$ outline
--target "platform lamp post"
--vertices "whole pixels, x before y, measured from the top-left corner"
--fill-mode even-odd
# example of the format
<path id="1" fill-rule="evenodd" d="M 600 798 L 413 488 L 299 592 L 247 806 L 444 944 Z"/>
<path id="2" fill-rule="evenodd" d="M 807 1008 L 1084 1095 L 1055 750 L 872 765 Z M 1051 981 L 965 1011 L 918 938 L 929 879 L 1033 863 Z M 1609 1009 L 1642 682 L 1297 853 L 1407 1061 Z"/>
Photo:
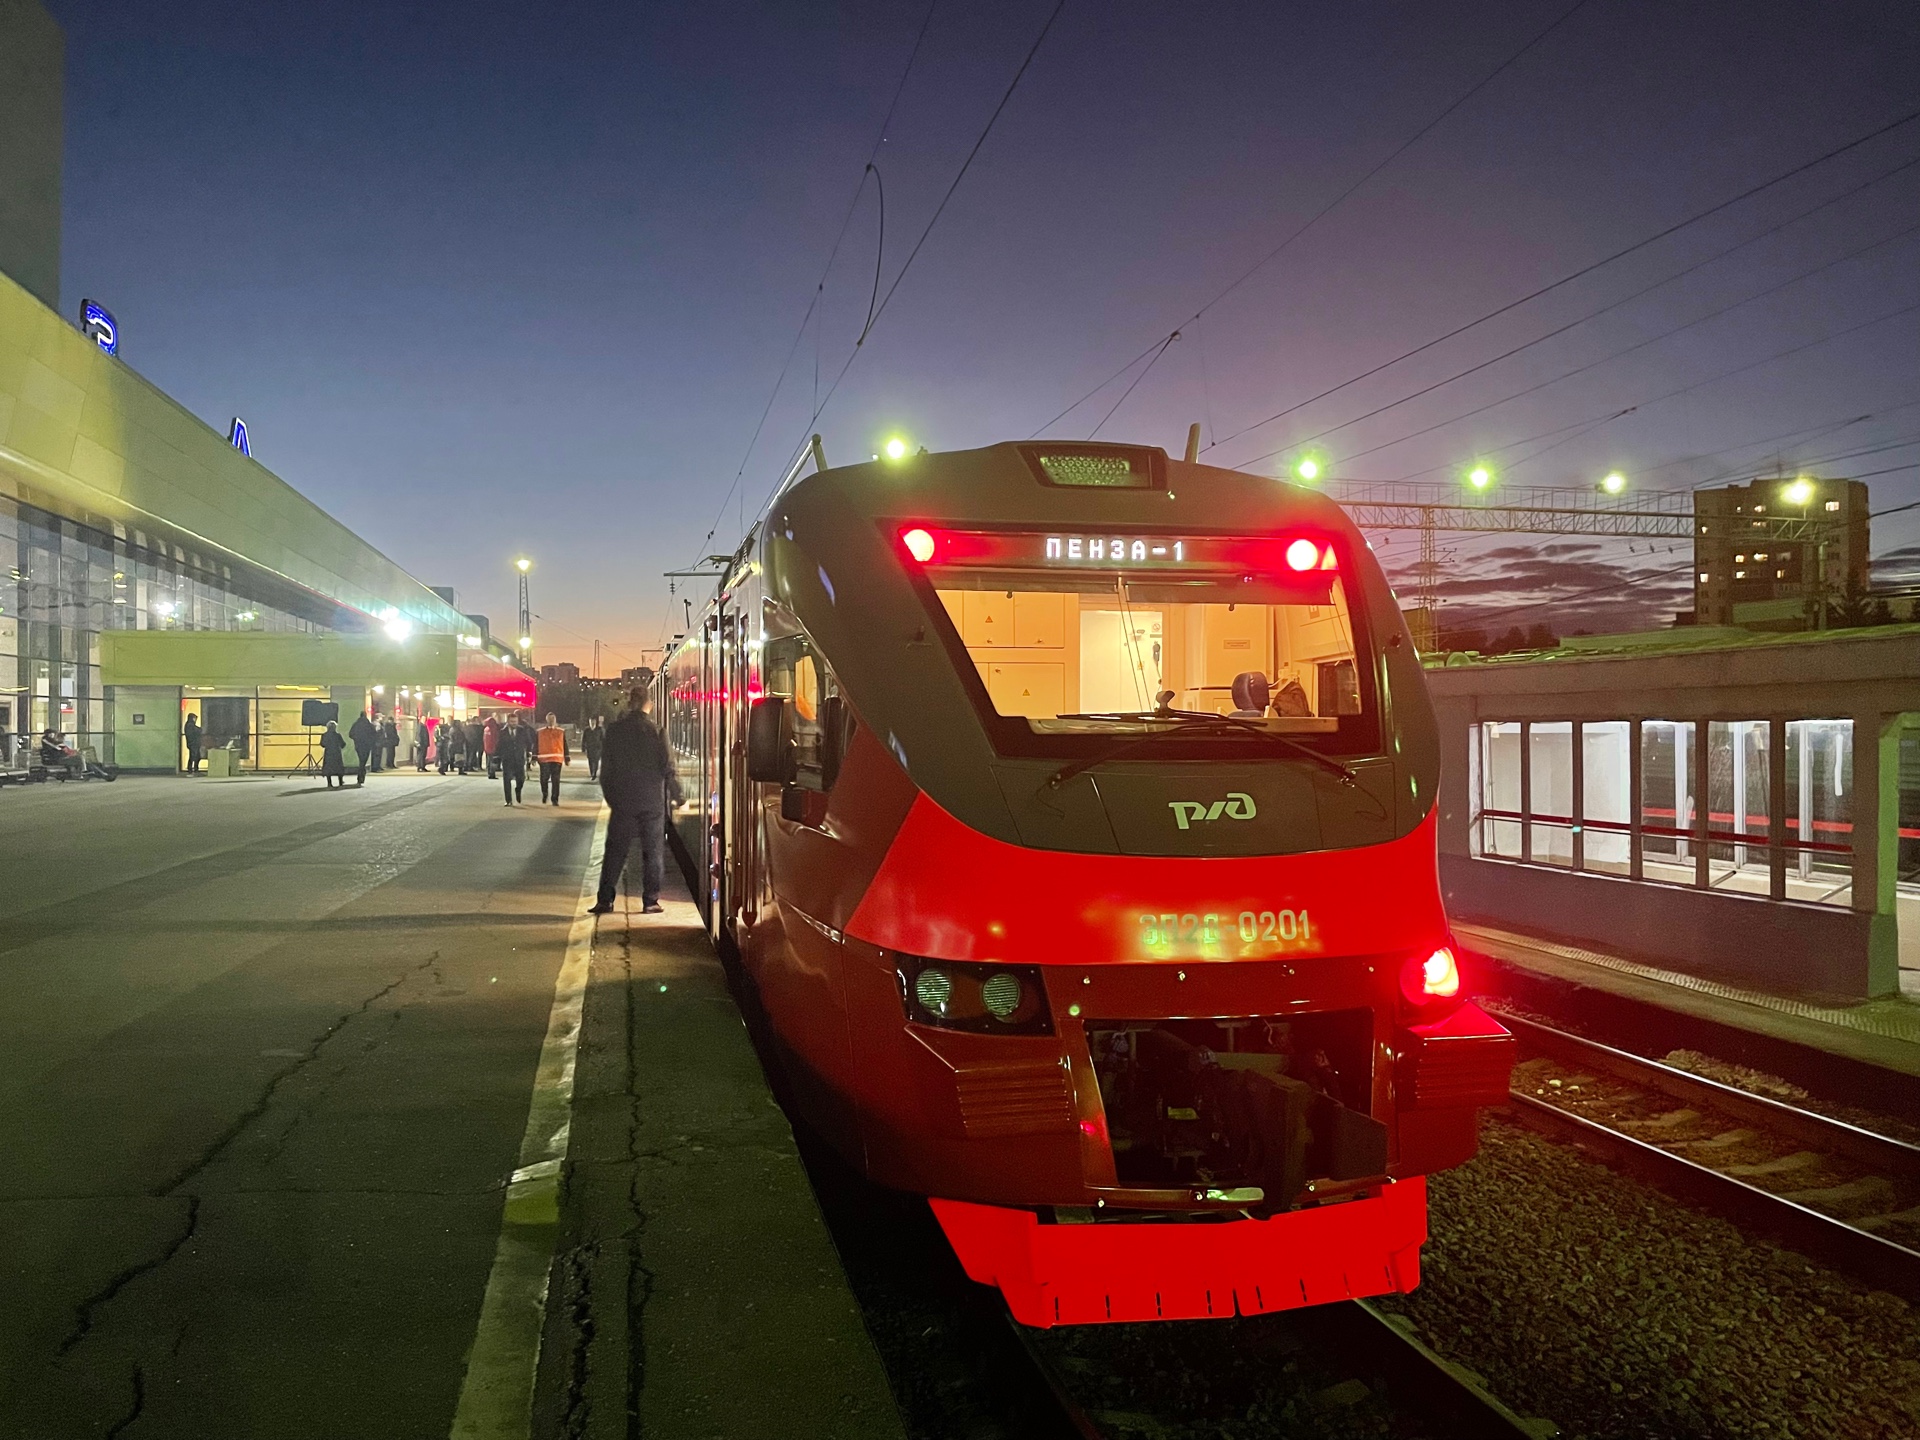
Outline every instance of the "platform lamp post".
<path id="1" fill-rule="evenodd" d="M 532 561 L 522 556 L 514 562 L 518 575 L 518 648 L 522 662 L 531 665 L 531 617 L 529 591 L 529 573 Z"/>

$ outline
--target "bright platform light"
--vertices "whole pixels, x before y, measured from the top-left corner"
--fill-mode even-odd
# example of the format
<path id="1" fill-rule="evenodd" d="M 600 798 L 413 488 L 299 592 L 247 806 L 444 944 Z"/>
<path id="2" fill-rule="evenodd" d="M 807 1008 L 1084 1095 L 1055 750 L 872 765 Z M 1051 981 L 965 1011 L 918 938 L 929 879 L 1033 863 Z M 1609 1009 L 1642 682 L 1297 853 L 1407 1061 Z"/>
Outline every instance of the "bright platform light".
<path id="1" fill-rule="evenodd" d="M 1609 495 L 1618 495 L 1624 492 L 1627 486 L 1627 480 L 1624 474 L 1618 471 L 1612 471 L 1602 478 L 1599 485 L 1603 492 Z"/>
<path id="2" fill-rule="evenodd" d="M 1793 481 L 1782 490 L 1782 499 L 1789 505 L 1804 506 L 1814 498 L 1815 488 L 1809 479 L 1803 477 Z"/>
<path id="3" fill-rule="evenodd" d="M 909 441 L 896 435 L 887 439 L 883 446 L 883 452 L 888 460 L 897 461 L 904 459 L 909 453 Z"/>
<path id="4" fill-rule="evenodd" d="M 1483 464 L 1479 464 L 1470 469 L 1465 477 L 1469 486 L 1476 490 L 1484 490 L 1489 486 L 1493 478 L 1492 471 Z"/>
<path id="5" fill-rule="evenodd" d="M 1296 474 L 1303 480 L 1312 481 L 1318 478 L 1321 473 L 1321 466 L 1319 461 L 1311 455 L 1300 460 L 1295 467 Z"/>

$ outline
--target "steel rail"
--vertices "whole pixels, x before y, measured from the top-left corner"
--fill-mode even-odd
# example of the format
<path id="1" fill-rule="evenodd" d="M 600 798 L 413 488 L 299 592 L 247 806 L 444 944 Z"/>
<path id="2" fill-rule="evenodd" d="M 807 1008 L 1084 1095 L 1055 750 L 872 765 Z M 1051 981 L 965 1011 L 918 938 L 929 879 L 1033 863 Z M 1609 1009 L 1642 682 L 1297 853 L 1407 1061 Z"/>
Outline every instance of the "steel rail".
<path id="1" fill-rule="evenodd" d="M 1851 1275 L 1869 1285 L 1920 1301 L 1920 1252 L 1523 1092 L 1510 1091 L 1510 1102 L 1520 1121 L 1546 1134 L 1573 1141 L 1613 1166 L 1735 1223 Z M 1801 1139 L 1803 1135 L 1824 1135 L 1817 1143 L 1854 1158 L 1831 1140 L 1844 1136 L 1846 1144 L 1871 1150 L 1873 1142 L 1886 1141 L 1882 1156 L 1901 1158 L 1891 1163 L 1865 1162 L 1884 1171 L 1909 1162 L 1913 1147 L 1840 1122 L 1797 1111 L 1792 1132 L 1777 1124 L 1764 1105 L 1745 1107 L 1764 1098 L 1736 1091 L 1737 1100 L 1728 1100 L 1717 1087 L 1675 1096 L 1674 1089 L 1699 1078 L 1550 1028 L 1518 1022 L 1513 1025 L 1522 1042 L 1544 1054 L 1633 1080 L 1678 1098 L 1693 1099 L 1733 1115 L 1736 1104 L 1759 1123 Z"/>
<path id="2" fill-rule="evenodd" d="M 1591 1067 L 1689 1103 L 1705 1105 L 1743 1121 L 1791 1137 L 1813 1147 L 1844 1156 L 1879 1173 L 1920 1183 L 1920 1146 L 1634 1054 L 1519 1016 L 1503 1014 L 1499 1020 L 1530 1049 L 1563 1061 Z"/>
<path id="3" fill-rule="evenodd" d="M 1476 1374 L 1436 1353 L 1413 1333 L 1410 1323 L 1361 1299 L 1324 1308 L 1329 1343 L 1344 1354 L 1350 1364 L 1360 1369 L 1370 1362 L 1379 1367 L 1397 1403 L 1440 1421 L 1449 1432 L 1469 1440 L 1549 1440 L 1561 1432 L 1551 1421 L 1524 1419 L 1490 1392 Z"/>

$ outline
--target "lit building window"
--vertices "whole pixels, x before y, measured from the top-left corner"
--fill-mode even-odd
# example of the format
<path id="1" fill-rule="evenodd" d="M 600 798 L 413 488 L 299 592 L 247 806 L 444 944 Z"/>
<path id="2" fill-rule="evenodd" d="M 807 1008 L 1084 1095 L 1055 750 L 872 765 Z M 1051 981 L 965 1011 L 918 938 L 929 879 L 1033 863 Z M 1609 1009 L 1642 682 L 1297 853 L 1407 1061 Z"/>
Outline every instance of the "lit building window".
<path id="1" fill-rule="evenodd" d="M 1776 578 L 1784 578 L 1785 573 L 1784 569 L 1778 569 L 1776 572 Z"/>
<path id="2" fill-rule="evenodd" d="M 1743 554 L 1736 554 L 1736 563 L 1744 564 L 1747 557 Z"/>
<path id="3" fill-rule="evenodd" d="M 1764 513 L 1765 509 L 1764 504 L 1757 504 L 1753 507 L 1753 511 L 1756 515 Z"/>
<path id="4" fill-rule="evenodd" d="M 1757 552 L 1753 558 L 1758 562 L 1765 562 L 1769 557 L 1768 552 Z"/>
<path id="5" fill-rule="evenodd" d="M 1734 573 L 1734 579 L 1744 579 L 1746 575 L 1745 570 L 1736 570 Z"/>
<path id="6" fill-rule="evenodd" d="M 1837 513 L 1841 507 L 1839 500 L 1828 500 L 1825 504 L 1825 510 L 1830 513 Z"/>
<path id="7" fill-rule="evenodd" d="M 1699 572 L 1699 583 L 1704 584 L 1708 583 L 1710 576 L 1710 572 Z"/>

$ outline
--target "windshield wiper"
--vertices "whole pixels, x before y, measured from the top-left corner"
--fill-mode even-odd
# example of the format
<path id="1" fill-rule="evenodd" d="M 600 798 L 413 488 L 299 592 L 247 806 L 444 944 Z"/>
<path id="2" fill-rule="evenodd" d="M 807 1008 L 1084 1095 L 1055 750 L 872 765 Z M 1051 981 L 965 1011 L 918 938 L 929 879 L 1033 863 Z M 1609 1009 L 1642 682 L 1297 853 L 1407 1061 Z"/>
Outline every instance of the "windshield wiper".
<path id="1" fill-rule="evenodd" d="M 1345 786 L 1357 785 L 1357 772 L 1344 763 L 1290 737 L 1265 730 L 1254 720 L 1215 713 L 1172 709 L 1164 705 L 1156 710 L 1137 712 L 1104 712 L 1063 715 L 1056 718 L 1108 721 L 1160 721 L 1170 726 L 1129 738 L 1099 752 L 1064 765 L 1047 779 L 1046 788 L 1055 789 L 1095 766 L 1164 736 L 1197 729 L 1248 734 L 1284 747 L 1335 775 Z"/>

